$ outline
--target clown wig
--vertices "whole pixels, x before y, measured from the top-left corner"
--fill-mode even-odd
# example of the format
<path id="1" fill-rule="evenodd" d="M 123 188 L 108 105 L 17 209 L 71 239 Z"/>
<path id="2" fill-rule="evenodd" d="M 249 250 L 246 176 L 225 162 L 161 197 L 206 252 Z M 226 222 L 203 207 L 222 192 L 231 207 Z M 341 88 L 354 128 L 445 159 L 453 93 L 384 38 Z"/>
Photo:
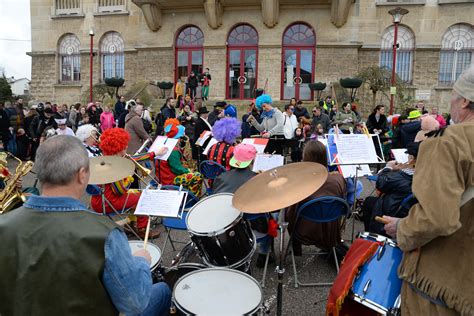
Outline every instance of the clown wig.
<path id="1" fill-rule="evenodd" d="M 234 118 L 224 118 L 215 122 L 214 127 L 213 125 L 212 132 L 214 137 L 217 141 L 222 142 L 222 141 L 229 144 L 233 144 L 236 138 L 241 135 L 241 122 Z"/>
<path id="2" fill-rule="evenodd" d="M 110 128 L 103 132 L 100 138 L 100 144 L 99 146 L 102 151 L 104 155 L 115 155 L 120 152 L 127 148 L 130 137 L 129 133 L 125 129 L 119 128 Z"/>

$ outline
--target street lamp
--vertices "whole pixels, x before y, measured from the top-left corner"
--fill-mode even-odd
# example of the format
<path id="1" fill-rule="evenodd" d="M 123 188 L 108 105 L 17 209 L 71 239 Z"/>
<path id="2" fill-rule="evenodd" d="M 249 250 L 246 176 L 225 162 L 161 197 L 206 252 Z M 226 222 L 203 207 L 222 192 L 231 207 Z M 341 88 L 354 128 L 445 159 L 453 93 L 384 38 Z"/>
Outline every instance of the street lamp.
<path id="1" fill-rule="evenodd" d="M 91 27 L 89 31 L 90 41 L 90 98 L 89 102 L 92 102 L 93 100 L 93 39 L 95 34 L 94 32 L 94 28 Z"/>
<path id="2" fill-rule="evenodd" d="M 394 114 L 393 113 L 394 107 L 394 97 L 396 93 L 396 89 L 395 85 L 396 81 L 396 60 L 398 44 L 397 45 L 398 30 L 398 26 L 401 22 L 403 16 L 410 12 L 402 7 L 398 7 L 387 12 L 393 17 L 394 31 L 393 55 L 391 86 L 390 92 L 391 96 L 390 103 L 390 115 Z"/>

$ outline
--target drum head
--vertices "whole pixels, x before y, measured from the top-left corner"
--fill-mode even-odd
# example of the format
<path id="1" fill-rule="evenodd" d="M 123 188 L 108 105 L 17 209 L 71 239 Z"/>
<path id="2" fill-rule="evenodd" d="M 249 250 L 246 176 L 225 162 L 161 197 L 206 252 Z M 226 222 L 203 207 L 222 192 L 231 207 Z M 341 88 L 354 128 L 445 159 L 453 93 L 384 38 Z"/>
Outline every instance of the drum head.
<path id="1" fill-rule="evenodd" d="M 148 242 L 147 245 L 147 250 L 149 251 L 151 258 L 151 262 L 150 266 L 151 270 L 155 270 L 154 269 L 161 261 L 161 251 L 159 247 L 153 244 Z M 129 243 L 131 250 L 132 254 L 137 251 L 140 250 L 144 249 L 144 246 L 143 241 L 135 240 L 131 240 L 133 241 L 129 241 Z"/>
<path id="2" fill-rule="evenodd" d="M 192 207 L 186 219 L 186 224 L 190 233 L 207 233 L 218 232 L 232 224 L 236 219 L 242 216 L 242 213 L 232 206 L 232 202 L 233 194 L 227 193 L 213 195 L 202 200 Z"/>
<path id="3" fill-rule="evenodd" d="M 260 286 L 256 280 L 250 276 L 242 272 L 230 269 L 216 268 L 210 268 L 195 271 L 190 273 L 179 279 L 174 288 L 173 293 L 173 297 L 177 307 L 182 308 L 183 312 L 199 315 L 244 315 L 254 312 L 261 306 L 262 300 L 262 291 Z"/>

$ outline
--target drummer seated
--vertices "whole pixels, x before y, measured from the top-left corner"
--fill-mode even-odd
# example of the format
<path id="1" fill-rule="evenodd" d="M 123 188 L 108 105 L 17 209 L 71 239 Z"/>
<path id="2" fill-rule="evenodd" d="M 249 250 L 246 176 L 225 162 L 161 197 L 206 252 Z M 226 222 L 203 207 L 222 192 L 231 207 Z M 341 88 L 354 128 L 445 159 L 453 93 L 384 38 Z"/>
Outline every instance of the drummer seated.
<path id="1" fill-rule="evenodd" d="M 222 193 L 235 193 L 239 187 L 256 175 L 256 173 L 252 171 L 252 163 L 256 156 L 257 152 L 254 146 L 250 144 L 240 144 L 235 147 L 233 156 L 229 162 L 231 170 L 221 174 L 215 179 L 213 186 L 213 194 Z M 263 267 L 266 259 L 266 255 L 270 250 L 272 239 L 268 234 L 268 221 L 267 217 L 262 215 L 257 217 L 253 220 L 249 220 L 252 228 L 258 240 L 259 240 L 258 247 L 257 267 Z M 269 261 L 274 263 L 274 257 L 270 256 Z M 243 214 L 245 218 L 248 218 L 247 214 Z M 263 238 L 267 236 L 269 238 Z"/>
<path id="2" fill-rule="evenodd" d="M 0 315 L 115 315 L 119 312 L 128 315 L 166 315 L 169 310 L 171 293 L 169 287 L 164 283 L 153 284 L 150 269 L 151 256 L 147 250 L 141 250 L 132 254 L 126 237 L 122 230 L 108 218 L 89 211 L 80 200 L 83 195 L 90 177 L 88 153 L 79 140 L 73 136 L 59 135 L 46 140 L 38 149 L 36 159 L 37 176 L 42 187 L 42 196 L 33 196 L 21 207 L 0 217 L 0 237 L 2 241 L 0 248 Z"/>
<path id="3" fill-rule="evenodd" d="M 389 237 L 384 229 L 384 224 L 375 221 L 375 217 L 389 216 L 402 218 L 408 215 L 410 204 L 406 205 L 401 205 L 405 198 L 412 194 L 412 189 L 413 175 L 415 171 L 414 167 L 420 142 L 415 143 L 410 143 L 407 147 L 407 152 L 409 155 L 409 162 L 406 164 L 399 164 L 395 161 L 389 161 L 385 167 L 379 172 L 376 184 L 376 188 L 381 194 L 377 197 L 367 197 L 362 207 L 364 225 L 365 231 L 371 232 Z"/>
<path id="4" fill-rule="evenodd" d="M 298 239 L 293 238 L 293 251 L 296 256 L 300 256 L 302 252 L 302 243 L 306 245 L 314 245 L 319 248 L 324 250 L 328 250 L 341 242 L 341 229 L 339 220 L 326 223 L 316 223 L 302 218 L 298 220 L 298 224 L 296 228 Z M 344 198 L 346 190 L 346 183 L 342 175 L 336 172 L 330 172 L 326 181 L 321 187 L 307 198 L 300 202 L 289 207 L 286 211 L 286 220 L 289 224 L 288 228 L 290 233 L 295 229 L 297 211 L 300 206 L 309 201 L 318 197 L 329 196 Z M 310 141 L 304 146 L 303 157 L 303 161 L 308 162 L 315 162 L 327 167 L 327 156 L 326 147 L 320 141 Z"/>

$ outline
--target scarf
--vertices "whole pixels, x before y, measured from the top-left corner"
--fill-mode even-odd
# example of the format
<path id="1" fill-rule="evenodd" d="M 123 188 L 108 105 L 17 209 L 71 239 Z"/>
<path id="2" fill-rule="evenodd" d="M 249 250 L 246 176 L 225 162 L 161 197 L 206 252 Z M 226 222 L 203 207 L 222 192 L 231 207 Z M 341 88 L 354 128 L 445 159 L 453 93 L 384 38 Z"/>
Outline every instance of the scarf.
<path id="1" fill-rule="evenodd" d="M 275 109 L 273 109 L 267 112 L 268 111 L 262 111 L 261 116 L 263 119 L 268 118 L 266 119 L 270 119 L 272 118 L 275 111 Z"/>

